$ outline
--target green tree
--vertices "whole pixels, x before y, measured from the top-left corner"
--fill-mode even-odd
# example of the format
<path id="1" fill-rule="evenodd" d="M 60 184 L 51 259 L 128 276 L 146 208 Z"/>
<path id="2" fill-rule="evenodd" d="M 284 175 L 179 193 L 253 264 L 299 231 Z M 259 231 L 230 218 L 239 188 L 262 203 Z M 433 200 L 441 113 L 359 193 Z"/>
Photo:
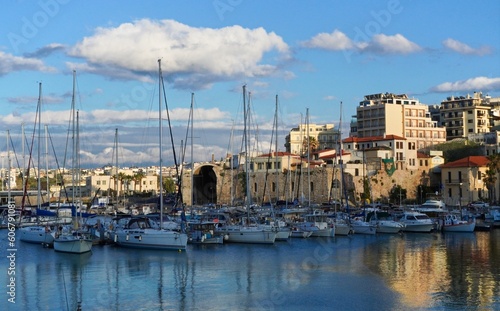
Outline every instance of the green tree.
<path id="1" fill-rule="evenodd" d="M 396 204 L 399 204 L 405 201 L 407 196 L 407 190 L 403 188 L 399 185 L 394 185 L 391 190 L 389 194 L 390 201 Z"/>
<path id="2" fill-rule="evenodd" d="M 303 145 L 304 155 L 307 155 L 308 152 L 311 153 L 315 151 L 319 148 L 319 143 L 316 139 L 315 137 L 310 136 L 308 140 L 307 137 L 304 137 L 303 140 Z"/>

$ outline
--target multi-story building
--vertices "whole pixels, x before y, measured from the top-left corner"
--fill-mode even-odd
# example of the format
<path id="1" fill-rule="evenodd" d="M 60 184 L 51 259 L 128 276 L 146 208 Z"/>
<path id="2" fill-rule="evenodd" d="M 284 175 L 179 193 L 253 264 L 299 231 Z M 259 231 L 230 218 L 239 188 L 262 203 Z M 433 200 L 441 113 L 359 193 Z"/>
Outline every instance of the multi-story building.
<path id="1" fill-rule="evenodd" d="M 488 158 L 484 156 L 470 156 L 458 160 L 441 165 L 441 181 L 444 188 L 443 191 L 443 200 L 448 205 L 457 205 L 464 206 L 473 201 L 480 200 L 488 200 L 489 197 L 488 186 L 485 181 L 486 173 L 488 169 Z M 498 180 L 497 180 L 494 187 L 498 190 Z"/>
<path id="2" fill-rule="evenodd" d="M 418 99 L 410 98 L 405 94 L 398 95 L 390 93 L 379 93 L 381 94 L 366 95 L 357 108 L 356 114 L 351 122 L 351 129 L 350 136 L 362 138 L 389 135 L 394 135 L 406 138 L 409 149 L 420 149 L 447 141 L 445 128 L 439 127 L 438 122 L 432 120 L 428 105 L 421 104 Z"/>
<path id="3" fill-rule="evenodd" d="M 469 134 L 490 132 L 492 125 L 491 107 L 489 101 L 490 98 L 483 96 L 481 92 L 474 92 L 473 96 L 468 95 L 464 96 L 451 96 L 441 102 L 440 111 L 441 109 L 441 125 L 446 127 L 446 135 L 448 141 L 456 138 L 467 138 Z"/>
<path id="4" fill-rule="evenodd" d="M 304 148 L 304 143 L 308 135 L 316 140 L 318 144 L 316 150 L 331 149 L 339 150 L 340 136 L 340 131 L 334 128 L 334 124 L 323 124 L 325 125 L 310 124 L 306 125 L 302 124 L 296 128 L 292 128 L 289 134 L 285 137 L 286 143 L 285 142 L 286 152 L 298 155 L 301 155 L 305 153 Z"/>
<path id="5" fill-rule="evenodd" d="M 379 158 L 379 162 L 384 160 L 388 163 L 389 158 L 394 166 L 394 169 L 417 169 L 419 164 L 416 160 L 417 156 L 417 150 L 411 144 L 407 144 L 407 140 L 403 137 L 394 135 L 383 135 L 385 136 L 362 137 L 349 137 L 343 140 L 343 146 L 346 151 L 352 154 L 351 161 L 359 161 L 363 162 L 367 160 L 367 150 L 375 148 L 384 147 L 383 152 L 378 151 L 376 157 Z"/>

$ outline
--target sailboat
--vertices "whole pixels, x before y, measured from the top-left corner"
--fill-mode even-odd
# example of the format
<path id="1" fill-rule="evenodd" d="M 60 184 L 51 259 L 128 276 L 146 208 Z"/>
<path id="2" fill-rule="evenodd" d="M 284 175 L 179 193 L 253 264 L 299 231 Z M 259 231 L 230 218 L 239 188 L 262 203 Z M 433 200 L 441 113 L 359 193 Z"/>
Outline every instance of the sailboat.
<path id="1" fill-rule="evenodd" d="M 53 224 L 52 226 L 47 223 L 45 224 L 41 224 L 29 226 L 22 226 L 19 230 L 20 240 L 24 242 L 31 243 L 40 244 L 48 246 L 52 245 L 54 241 L 54 237 L 53 234 L 55 230 Z M 42 85 L 43 84 L 39 83 L 39 94 L 37 107 L 38 140 L 38 167 L 40 167 L 40 134 L 41 114 L 42 92 Z M 41 187 L 40 182 L 41 178 L 38 175 L 38 185 L 37 208 L 37 212 L 40 210 L 41 202 Z M 7 153 L 9 169 L 10 174 L 10 152 L 8 151 Z M 7 140 L 7 148 L 10 144 L 10 136 Z M 40 220 L 37 213 L 37 220 Z M 9 181 L 9 188 L 10 186 L 10 179 Z M 23 143 L 24 146 L 24 140 Z"/>
<path id="2" fill-rule="evenodd" d="M 246 187 L 246 210 L 247 214 L 246 217 L 241 217 L 239 223 L 235 224 L 224 224 L 216 229 L 216 234 L 222 234 L 227 237 L 227 242 L 240 243 L 272 244 L 275 242 L 277 234 L 276 230 L 268 228 L 257 223 L 250 217 L 251 199 L 251 193 L 249 177 L 249 161 L 247 125 L 248 115 L 247 117 L 246 98 L 246 87 L 244 84 L 243 89 L 243 101 L 244 123 L 244 149 L 245 165 Z"/>
<path id="3" fill-rule="evenodd" d="M 86 232 L 80 228 L 79 218 L 75 207 L 76 199 L 75 187 L 80 178 L 78 174 L 79 170 L 79 134 L 78 115 L 75 109 L 75 88 L 76 72 L 73 70 L 73 89 L 71 113 L 72 127 L 72 206 L 73 222 L 72 226 L 60 226 L 55 234 L 54 243 L 54 250 L 60 252 L 79 254 L 90 252 L 92 248 L 93 241 L 89 232 Z"/>
<path id="4" fill-rule="evenodd" d="M 162 183 L 160 181 L 160 195 L 159 199 L 160 209 L 160 222 L 159 226 L 153 222 L 149 217 L 129 217 L 120 220 L 114 231 L 114 240 L 119 246 L 149 249 L 174 250 L 182 250 L 186 249 L 188 238 L 187 234 L 173 230 L 165 229 L 163 225 L 163 210 L 164 204 Z M 161 115 L 162 109 L 162 95 L 164 95 L 162 71 L 161 70 L 161 59 L 158 60 L 159 70 L 159 159 L 159 177 L 162 182 L 162 119 Z"/>

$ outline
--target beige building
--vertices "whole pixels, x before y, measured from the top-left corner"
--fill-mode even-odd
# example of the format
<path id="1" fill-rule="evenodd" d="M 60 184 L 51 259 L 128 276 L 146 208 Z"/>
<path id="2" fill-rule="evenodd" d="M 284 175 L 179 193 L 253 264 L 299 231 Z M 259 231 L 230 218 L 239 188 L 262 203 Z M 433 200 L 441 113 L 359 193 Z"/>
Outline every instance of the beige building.
<path id="1" fill-rule="evenodd" d="M 441 125 L 446 127 L 446 136 L 449 141 L 456 138 L 467 138 L 469 134 L 480 133 L 485 133 L 490 132 L 492 125 L 491 107 L 486 98 L 479 92 L 474 92 L 473 96 L 468 95 L 464 96 L 451 96 L 441 102 Z"/>
<path id="2" fill-rule="evenodd" d="M 431 119 L 428 105 L 421 104 L 418 99 L 410 98 L 405 94 L 398 95 L 390 93 L 381 94 L 366 95 L 357 108 L 356 113 L 351 122 L 351 129 L 350 136 L 363 138 L 387 135 L 394 135 L 403 137 L 407 139 L 407 143 L 412 145 L 412 148 L 420 149 L 446 141 L 446 133 L 445 128 L 438 127 L 438 122 Z"/>
<path id="3" fill-rule="evenodd" d="M 115 179 L 114 176 L 108 175 L 93 175 L 86 178 L 86 187 L 90 195 L 94 195 L 97 190 L 104 192 L 113 191 L 118 191 L 118 195 L 122 195 L 127 192 L 151 192 L 156 193 L 158 190 L 158 176 L 154 175 L 148 175 L 142 176 L 141 180 L 134 180 L 133 177 L 134 176 L 126 175 L 131 177 L 125 180 Z"/>
<path id="4" fill-rule="evenodd" d="M 479 200 L 488 201 L 489 195 L 487 186 L 484 181 L 487 169 L 487 165 L 489 161 L 487 157 L 483 156 L 471 156 L 441 165 L 441 180 L 443 187 L 443 200 L 447 205 L 464 206 L 471 202 Z M 498 180 L 496 183 L 495 189 L 498 189 Z"/>
<path id="5" fill-rule="evenodd" d="M 326 124 L 322 125 L 312 124 L 307 125 L 302 124 L 296 128 L 292 128 L 289 134 L 285 137 L 286 143 L 285 142 L 286 152 L 298 155 L 304 154 L 304 142 L 307 138 L 307 136 L 312 137 L 318 141 L 318 150 L 327 149 L 332 149 L 339 150 L 338 146 L 340 139 L 340 134 L 339 130 L 334 129 L 334 124 Z"/>
<path id="6" fill-rule="evenodd" d="M 390 160 L 396 170 L 409 169 L 414 170 L 418 169 L 417 155 L 417 151 L 413 142 L 409 142 L 406 138 L 394 135 L 383 135 L 385 136 L 361 137 L 349 137 L 343 140 L 343 146 L 345 151 L 352 153 L 351 160 L 361 162 L 366 161 L 370 154 L 368 151 L 372 149 L 377 149 L 375 154 L 375 150 L 370 153 L 374 153 L 377 158 L 380 157 L 379 161 L 385 161 L 387 166 Z"/>

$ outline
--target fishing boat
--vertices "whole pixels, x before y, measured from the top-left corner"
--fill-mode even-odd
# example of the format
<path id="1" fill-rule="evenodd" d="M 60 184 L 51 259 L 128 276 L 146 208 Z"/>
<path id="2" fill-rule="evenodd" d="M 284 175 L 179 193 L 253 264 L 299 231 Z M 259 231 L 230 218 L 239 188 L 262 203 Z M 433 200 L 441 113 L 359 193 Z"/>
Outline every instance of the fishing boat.
<path id="1" fill-rule="evenodd" d="M 446 216 L 445 214 L 442 224 L 442 231 L 447 232 L 473 232 L 475 229 L 476 223 L 474 217 L 470 220 L 465 220 L 459 219 L 458 215 L 452 214 L 447 214 Z"/>

